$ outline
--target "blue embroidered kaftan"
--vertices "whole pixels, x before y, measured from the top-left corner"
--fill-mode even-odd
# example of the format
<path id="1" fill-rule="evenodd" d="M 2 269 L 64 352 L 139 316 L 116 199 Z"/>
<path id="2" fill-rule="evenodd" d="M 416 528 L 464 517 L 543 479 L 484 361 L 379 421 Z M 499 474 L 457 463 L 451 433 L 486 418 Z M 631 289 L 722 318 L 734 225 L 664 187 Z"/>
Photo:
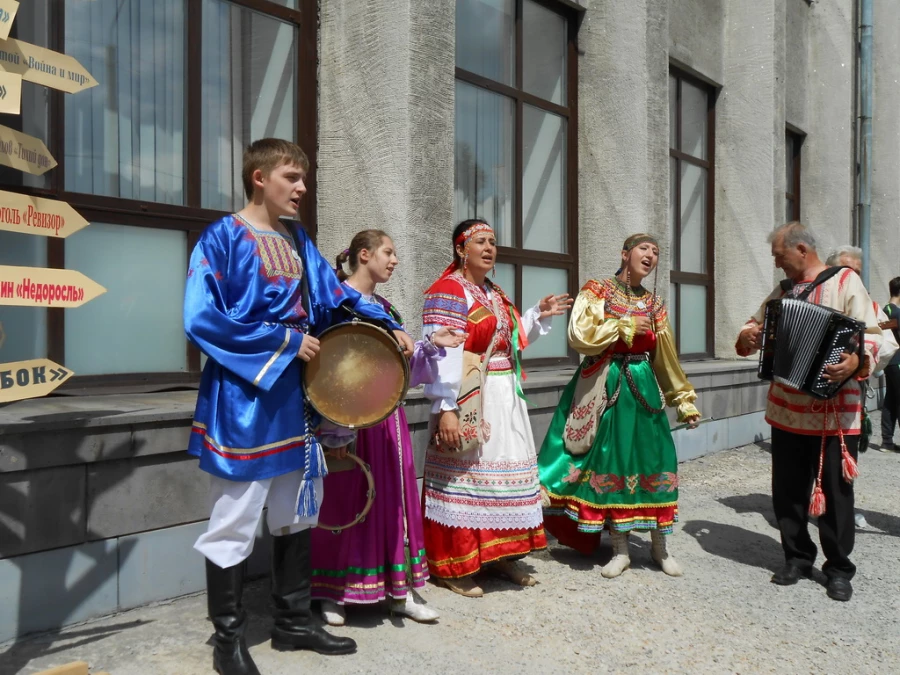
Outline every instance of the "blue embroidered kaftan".
<path id="1" fill-rule="evenodd" d="M 306 329 L 313 335 L 342 320 L 339 306 L 348 305 L 362 316 L 380 320 L 393 330 L 401 327 L 379 305 L 365 302 L 354 289 L 341 285 L 330 267 L 300 226 L 296 229 L 302 246 L 297 257 L 290 242 L 280 234 L 256 230 L 239 216 L 227 216 L 205 228 L 193 252 L 185 291 L 184 322 L 187 338 L 208 356 L 202 375 L 188 452 L 200 458 L 200 468 L 214 475 L 236 481 L 261 480 L 304 468 L 307 442 L 301 381 L 301 363 L 297 356 Z M 301 278 L 306 269 L 310 307 L 305 310 L 302 304 Z"/>

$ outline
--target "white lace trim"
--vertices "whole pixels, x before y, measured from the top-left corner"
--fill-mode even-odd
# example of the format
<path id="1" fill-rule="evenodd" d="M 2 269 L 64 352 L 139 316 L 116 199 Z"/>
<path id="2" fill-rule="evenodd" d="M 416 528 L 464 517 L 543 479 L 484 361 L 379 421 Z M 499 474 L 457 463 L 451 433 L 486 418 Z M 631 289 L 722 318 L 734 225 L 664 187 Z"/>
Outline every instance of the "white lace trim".
<path id="1" fill-rule="evenodd" d="M 439 503 L 426 498 L 426 504 L 425 517 L 434 522 L 450 527 L 460 527 L 499 530 L 510 529 L 533 529 L 543 526 L 543 514 L 540 502 L 534 506 L 523 507 L 519 512 L 511 513 L 462 512 L 449 510 Z"/>

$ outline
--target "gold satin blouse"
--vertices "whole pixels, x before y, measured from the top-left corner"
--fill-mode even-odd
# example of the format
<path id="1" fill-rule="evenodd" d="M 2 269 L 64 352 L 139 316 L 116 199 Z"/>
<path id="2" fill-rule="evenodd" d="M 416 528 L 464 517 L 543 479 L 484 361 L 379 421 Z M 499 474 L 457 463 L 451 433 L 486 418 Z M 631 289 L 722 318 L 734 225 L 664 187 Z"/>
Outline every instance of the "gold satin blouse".
<path id="1" fill-rule="evenodd" d="M 621 352 L 633 351 L 635 340 L 635 316 L 654 317 L 656 344 L 651 354 L 651 365 L 669 406 L 676 407 L 679 423 L 700 413 L 693 403 L 698 396 L 684 373 L 679 361 L 665 306 L 661 299 L 644 289 L 639 295 L 630 294 L 622 282 L 614 278 L 601 281 L 589 280 L 576 298 L 572 311 L 568 328 L 568 341 L 573 349 L 587 356 L 598 356 L 610 349 Z M 621 341 L 625 347 L 615 347 Z"/>

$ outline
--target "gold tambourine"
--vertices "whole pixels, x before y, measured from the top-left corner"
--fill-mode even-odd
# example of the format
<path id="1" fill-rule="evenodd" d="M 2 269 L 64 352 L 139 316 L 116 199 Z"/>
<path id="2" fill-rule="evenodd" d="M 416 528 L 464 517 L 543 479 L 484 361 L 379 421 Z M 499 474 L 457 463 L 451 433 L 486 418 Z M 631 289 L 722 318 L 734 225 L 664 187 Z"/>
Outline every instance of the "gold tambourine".
<path id="1" fill-rule="evenodd" d="M 329 327 L 319 335 L 320 351 L 303 369 L 303 387 L 306 399 L 324 419 L 338 426 L 353 429 L 371 427 L 386 419 L 403 402 L 409 383 L 409 365 L 402 348 L 392 334 L 378 326 L 356 319 Z"/>
<path id="2" fill-rule="evenodd" d="M 326 463 L 329 473 L 352 470 L 354 462 L 364 474 L 367 481 L 366 502 L 362 509 L 351 522 L 343 525 L 329 525 L 319 521 L 317 527 L 336 533 L 340 532 L 364 521 L 374 502 L 376 494 L 374 479 L 370 466 L 355 454 L 348 453 L 344 459 L 338 459 L 326 456 Z"/>

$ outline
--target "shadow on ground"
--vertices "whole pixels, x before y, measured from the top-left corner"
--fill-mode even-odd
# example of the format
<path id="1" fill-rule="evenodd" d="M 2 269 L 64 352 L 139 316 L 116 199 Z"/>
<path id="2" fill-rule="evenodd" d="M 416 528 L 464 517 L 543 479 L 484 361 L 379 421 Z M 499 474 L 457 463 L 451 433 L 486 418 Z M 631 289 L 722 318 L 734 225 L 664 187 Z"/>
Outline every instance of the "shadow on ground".
<path id="1" fill-rule="evenodd" d="M 774 572 L 783 565 L 782 549 L 778 540 L 770 536 L 751 531 L 741 527 L 704 520 L 695 520 L 685 523 L 681 530 L 695 539 L 706 553 L 742 564 Z"/>
<path id="2" fill-rule="evenodd" d="M 770 495 L 755 493 L 744 495 L 738 495 L 723 498 L 716 500 L 740 514 L 749 513 L 759 513 L 773 529 L 778 529 L 773 509 Z M 870 527 L 857 529 L 857 535 L 863 535 L 868 534 L 900 537 L 900 517 L 880 512 L 857 508 L 856 513 L 862 514 Z M 810 524 L 815 526 L 816 519 L 810 516 Z"/>
<path id="3" fill-rule="evenodd" d="M 15 642 L 5 651 L 0 654 L 0 675 L 13 675 L 20 672 L 35 657 L 67 652 L 92 643 L 112 637 L 124 631 L 141 626 L 151 622 L 143 620 L 134 620 L 103 627 L 87 627 L 76 630 L 67 630 L 63 636 L 56 631 L 38 636 L 31 636 Z"/>

